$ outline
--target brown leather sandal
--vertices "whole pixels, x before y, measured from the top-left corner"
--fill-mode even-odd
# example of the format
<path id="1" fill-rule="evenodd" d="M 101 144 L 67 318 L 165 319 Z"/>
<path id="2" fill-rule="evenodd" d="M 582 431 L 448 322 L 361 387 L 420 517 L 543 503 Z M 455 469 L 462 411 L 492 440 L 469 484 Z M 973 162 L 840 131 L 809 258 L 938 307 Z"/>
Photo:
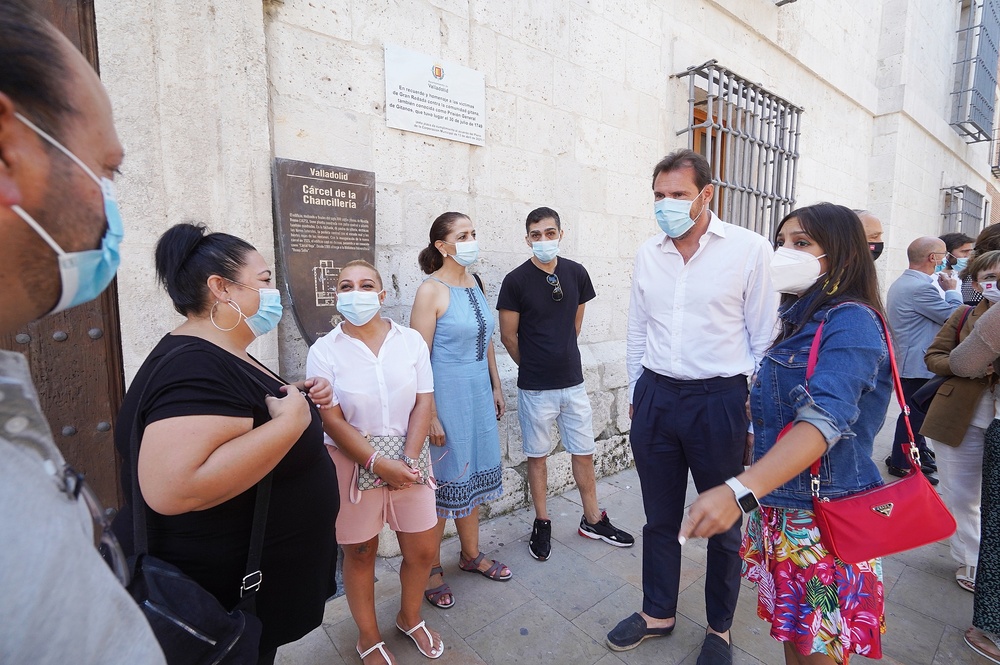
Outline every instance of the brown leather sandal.
<path id="1" fill-rule="evenodd" d="M 424 595 L 427 602 L 436 607 L 442 609 L 447 609 L 455 605 L 455 598 L 448 584 L 444 582 L 444 574 L 441 566 L 435 566 L 430 570 L 429 577 L 440 573 L 442 577 L 442 584 L 432 589 L 428 589 L 424 591 Z M 440 598 L 445 595 L 450 596 L 450 602 L 446 604 L 440 602 Z"/>
<path id="2" fill-rule="evenodd" d="M 478 556 L 473 560 L 467 560 L 460 552 L 460 558 L 459 565 L 460 569 L 466 572 L 478 573 L 494 581 L 509 581 L 512 577 L 512 573 L 509 568 L 506 576 L 501 575 L 501 571 L 505 568 L 507 568 L 505 564 L 494 560 L 491 566 L 485 571 L 479 569 L 479 565 L 485 556 L 484 552 L 480 552 Z"/>

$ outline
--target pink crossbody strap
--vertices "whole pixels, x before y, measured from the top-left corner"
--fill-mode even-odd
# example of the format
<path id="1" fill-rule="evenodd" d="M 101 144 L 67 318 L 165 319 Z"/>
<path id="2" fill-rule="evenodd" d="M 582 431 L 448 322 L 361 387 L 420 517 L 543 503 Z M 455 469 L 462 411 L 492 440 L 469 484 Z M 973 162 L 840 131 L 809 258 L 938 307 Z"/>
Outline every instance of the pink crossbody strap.
<path id="1" fill-rule="evenodd" d="M 909 418 L 909 410 L 905 401 L 888 325 L 881 313 L 874 309 L 869 307 L 878 317 L 885 333 L 896 398 L 904 415 L 904 420 L 909 441 L 911 466 L 917 464 L 918 454 Z M 811 344 L 807 363 L 806 376 L 806 386 L 808 391 L 808 381 L 813 374 L 817 362 L 824 321 L 819 324 Z M 816 476 L 819 472 L 822 455 L 810 467 L 811 474 Z"/>

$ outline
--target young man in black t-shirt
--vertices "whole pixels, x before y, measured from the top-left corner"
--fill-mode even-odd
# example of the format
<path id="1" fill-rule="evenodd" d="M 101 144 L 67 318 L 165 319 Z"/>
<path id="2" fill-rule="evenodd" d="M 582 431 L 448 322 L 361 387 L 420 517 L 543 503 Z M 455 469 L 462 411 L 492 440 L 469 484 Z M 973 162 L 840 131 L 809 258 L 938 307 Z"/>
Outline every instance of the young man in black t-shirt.
<path id="1" fill-rule="evenodd" d="M 551 524 L 546 509 L 547 479 L 546 458 L 553 448 L 550 433 L 553 422 L 558 424 L 564 448 L 571 454 L 573 474 L 580 492 L 584 510 L 579 529 L 580 535 L 621 547 L 634 545 L 634 537 L 611 524 L 606 514 L 598 508 L 593 457 L 595 449 L 591 406 L 583 379 L 581 358 L 577 340 L 583 321 L 585 303 L 596 295 L 588 273 L 582 265 L 564 258 L 557 258 L 559 242 L 563 237 L 558 212 L 542 206 L 528 214 L 526 243 L 532 248 L 533 256 L 504 277 L 498 300 L 501 340 L 518 367 L 518 415 L 522 433 L 524 451 L 528 459 L 528 480 L 536 515 L 528 551 L 537 560 L 547 560 L 550 553 Z"/>

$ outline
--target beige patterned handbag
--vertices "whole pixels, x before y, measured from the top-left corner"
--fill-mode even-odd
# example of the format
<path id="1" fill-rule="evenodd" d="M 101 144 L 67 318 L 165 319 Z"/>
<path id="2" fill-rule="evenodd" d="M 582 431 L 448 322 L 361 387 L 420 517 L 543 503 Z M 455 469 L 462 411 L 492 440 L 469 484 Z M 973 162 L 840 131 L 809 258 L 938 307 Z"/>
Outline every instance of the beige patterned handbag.
<path id="1" fill-rule="evenodd" d="M 367 436 L 369 443 L 387 459 L 402 460 L 406 439 L 406 435 L 386 435 L 384 436 Z M 429 447 L 429 439 L 425 439 L 418 457 L 418 464 L 417 469 L 426 484 L 434 489 Z M 384 484 L 375 484 L 379 479 L 378 475 L 369 471 L 360 465 L 358 466 L 357 480 L 357 490 L 364 491 L 384 487 Z"/>

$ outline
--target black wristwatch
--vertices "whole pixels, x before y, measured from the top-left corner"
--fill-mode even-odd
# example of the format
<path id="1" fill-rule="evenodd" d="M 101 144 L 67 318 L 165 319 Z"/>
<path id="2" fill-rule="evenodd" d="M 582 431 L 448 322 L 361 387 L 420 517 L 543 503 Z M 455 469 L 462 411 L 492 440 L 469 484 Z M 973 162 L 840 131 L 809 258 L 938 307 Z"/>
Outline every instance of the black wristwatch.
<path id="1" fill-rule="evenodd" d="M 401 459 L 409 468 L 414 470 L 418 469 L 419 465 L 419 460 L 412 458 L 408 457 L 407 455 L 403 454 Z"/>
<path id="2" fill-rule="evenodd" d="M 724 482 L 734 492 L 736 500 L 741 510 L 745 514 L 749 514 L 759 508 L 759 503 L 753 492 L 743 485 L 740 481 L 733 477 Z"/>

